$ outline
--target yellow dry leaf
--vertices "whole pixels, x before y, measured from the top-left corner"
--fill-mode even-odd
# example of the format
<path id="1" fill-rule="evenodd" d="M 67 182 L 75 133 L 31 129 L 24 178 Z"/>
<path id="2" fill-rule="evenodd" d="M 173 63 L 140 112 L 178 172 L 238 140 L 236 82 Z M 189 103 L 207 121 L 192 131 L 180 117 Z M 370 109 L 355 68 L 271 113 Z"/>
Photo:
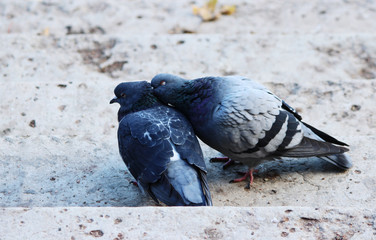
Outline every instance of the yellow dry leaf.
<path id="1" fill-rule="evenodd" d="M 217 14 L 213 11 L 210 10 L 207 6 L 201 7 L 193 6 L 192 9 L 194 15 L 199 15 L 202 19 L 204 21 L 213 21 L 217 19 L 218 18 L 218 14 Z"/>
<path id="2" fill-rule="evenodd" d="M 199 12 L 199 14 L 203 20 L 204 21 L 210 21 L 215 20 L 216 16 L 215 18 L 215 15 L 206 8 L 201 8 Z"/>
<path id="3" fill-rule="evenodd" d="M 222 15 L 232 15 L 236 10 L 236 6 L 234 5 L 224 5 L 222 6 L 220 11 Z"/>
<path id="4" fill-rule="evenodd" d="M 199 14 L 199 10 L 200 8 L 198 6 L 194 5 L 192 7 L 192 11 L 194 15 L 198 15 Z"/>
<path id="5" fill-rule="evenodd" d="M 236 6 L 234 5 L 223 5 L 220 10 L 221 11 L 216 10 L 216 5 L 217 7 L 218 0 L 208 0 L 203 7 L 193 6 L 192 5 L 192 10 L 194 15 L 199 15 L 202 19 L 204 21 L 213 21 L 217 19 L 222 15 L 232 15 L 236 10 Z"/>
<path id="6" fill-rule="evenodd" d="M 206 4 L 207 9 L 213 13 L 214 13 L 216 5 L 218 0 L 209 0 Z"/>

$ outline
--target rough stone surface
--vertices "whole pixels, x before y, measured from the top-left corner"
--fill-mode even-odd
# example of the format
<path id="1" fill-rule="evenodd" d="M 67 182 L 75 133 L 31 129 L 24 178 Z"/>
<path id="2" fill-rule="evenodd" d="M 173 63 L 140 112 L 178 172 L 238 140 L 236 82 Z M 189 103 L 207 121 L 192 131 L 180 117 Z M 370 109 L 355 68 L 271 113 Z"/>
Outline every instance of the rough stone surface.
<path id="1" fill-rule="evenodd" d="M 70 207 L 66 208 L 8 208 L 0 209 L 0 214 L 5 217 L 0 219 L 0 226 L 4 229 L 12 229 L 0 237 L 2 239 L 91 239 L 95 238 L 102 239 L 233 239 L 237 238 L 244 239 L 374 239 L 376 235 L 376 218 L 375 209 L 359 210 L 352 208 L 340 208 L 280 207 L 271 208 L 267 207 L 229 207 L 193 208 L 189 207 L 161 208 L 144 207 L 140 208 L 79 208 Z"/>
<path id="2" fill-rule="evenodd" d="M 81 136 L 71 137 L 42 136 L 34 137 L 8 137 L 3 139 L 0 146 L 0 150 L 3 154 L 0 161 L 2 172 L 0 172 L 1 200 L 1 207 L 34 207 L 43 206 L 47 207 L 66 206 L 146 206 L 155 204 L 136 187 L 130 183 L 133 179 L 118 155 L 116 139 L 110 136 L 103 142 L 99 140 L 91 140 Z M 343 138 L 353 146 L 350 156 L 354 159 L 354 167 L 346 172 L 340 172 L 330 164 L 317 158 L 301 159 L 286 159 L 265 164 L 261 167 L 250 190 L 244 190 L 245 183 L 229 184 L 229 180 L 237 177 L 236 170 L 245 170 L 245 166 L 239 166 L 223 171 L 221 163 L 207 163 L 209 169 L 208 178 L 215 206 L 303 206 L 370 207 L 375 206 L 376 183 L 373 175 L 375 171 L 374 160 L 376 156 L 375 148 L 368 149 L 364 147 L 371 142 L 375 142 L 375 136 Z M 206 161 L 212 156 L 219 156 L 217 152 L 203 145 Z M 22 155 L 16 152 L 22 150 Z"/>
<path id="3" fill-rule="evenodd" d="M 173 34 L 185 32 L 219 34 L 272 34 L 276 33 L 293 34 L 362 33 L 372 31 L 376 9 L 374 1 L 363 1 L 359 0 L 349 1 L 333 0 L 329 2 L 313 1 L 308 3 L 297 0 L 280 1 L 276 0 L 263 0 L 255 2 L 240 0 L 218 1 L 219 5 L 236 4 L 237 10 L 235 14 L 230 16 L 223 16 L 214 22 L 202 23 L 199 17 L 192 15 L 192 3 L 202 7 L 206 1 L 202 0 L 194 1 L 166 1 L 154 0 L 150 1 L 142 0 L 122 2 L 115 0 L 102 1 L 98 0 L 82 1 L 67 0 L 63 1 L 31 1 L 25 2 L 21 0 L 4 0 L 0 5 L 1 14 L 4 20 L 0 28 L 1 33 L 25 33 L 34 35 L 47 33 L 58 36 L 68 34 L 116 34 L 120 33 L 133 34 Z M 66 29 L 70 26 L 71 30 Z"/>
<path id="4" fill-rule="evenodd" d="M 376 173 L 376 151 L 374 147 L 376 140 L 376 35 L 375 31 L 376 1 L 318 1 L 302 2 L 297 0 L 281 1 L 219 1 L 219 4 L 237 4 L 235 15 L 223 16 L 212 22 L 204 22 L 192 14 L 191 4 L 202 6 L 205 1 L 101 1 L 97 0 L 69 1 L 38 1 L 4 0 L 0 4 L 0 164 L 0 239 L 60 239 L 104 238 L 108 239 L 139 238 L 151 239 L 175 229 L 188 239 L 230 239 L 237 236 L 259 239 L 291 238 L 300 239 L 375 239 Z M 243 170 L 245 166 L 237 166 L 224 171 L 220 163 L 209 163 L 209 158 L 220 154 L 202 144 L 209 171 L 208 176 L 215 208 L 154 208 L 155 204 L 137 188 L 130 184 L 132 178 L 118 154 L 116 138 L 117 123 L 116 119 L 117 106 L 108 104 L 115 86 L 122 81 L 149 80 L 156 74 L 163 72 L 177 74 L 188 79 L 211 75 L 243 75 L 260 81 L 298 110 L 306 121 L 350 144 L 354 168 L 342 173 L 320 159 L 285 159 L 262 165 L 249 192 L 244 189 L 245 183 L 229 184 L 229 180 L 237 177 L 236 170 Z M 134 206 L 150 206 L 154 207 L 128 208 Z"/>

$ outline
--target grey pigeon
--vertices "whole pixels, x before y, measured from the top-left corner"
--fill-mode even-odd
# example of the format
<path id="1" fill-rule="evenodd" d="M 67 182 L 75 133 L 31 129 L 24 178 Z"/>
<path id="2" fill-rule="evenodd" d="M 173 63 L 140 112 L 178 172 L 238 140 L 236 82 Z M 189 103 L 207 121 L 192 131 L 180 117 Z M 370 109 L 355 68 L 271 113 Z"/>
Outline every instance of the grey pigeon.
<path id="1" fill-rule="evenodd" d="M 235 182 L 245 180 L 249 175 L 251 184 L 253 179 L 252 173 L 254 168 L 264 161 L 287 157 L 298 158 L 319 156 L 342 169 L 349 169 L 352 165 L 350 158 L 343 153 L 348 151 L 347 144 L 339 141 L 325 133 L 301 121 L 300 115 L 290 106 L 259 83 L 244 77 L 238 76 L 214 77 L 206 77 L 193 80 L 188 80 L 169 74 L 158 74 L 152 79 L 151 83 L 154 89 L 153 93 L 164 103 L 173 106 L 184 114 L 190 121 L 198 137 L 209 146 L 217 150 L 233 160 L 239 161 L 249 166 L 249 170 L 243 178 L 235 179 Z"/>
<path id="2" fill-rule="evenodd" d="M 160 103 L 152 93 L 151 84 L 145 81 L 121 83 L 113 90 L 116 96 L 109 103 L 120 103 L 118 114 L 119 127 L 118 132 L 118 142 L 120 154 L 130 172 L 137 181 L 137 185 L 151 196 L 157 203 L 162 202 L 170 206 L 199 206 L 212 205 L 206 174 L 206 168 L 201 148 L 189 122 L 183 115 L 175 110 Z"/>

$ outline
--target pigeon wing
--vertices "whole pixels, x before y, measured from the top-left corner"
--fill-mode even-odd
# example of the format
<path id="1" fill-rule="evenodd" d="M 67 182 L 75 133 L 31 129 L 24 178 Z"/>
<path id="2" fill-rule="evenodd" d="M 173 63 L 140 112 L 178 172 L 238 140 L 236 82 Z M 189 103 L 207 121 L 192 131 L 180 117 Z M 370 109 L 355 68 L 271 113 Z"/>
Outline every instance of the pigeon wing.
<path id="1" fill-rule="evenodd" d="M 122 157 L 129 170 L 136 180 L 147 183 L 152 183 L 158 180 L 160 176 L 166 169 L 171 156 L 173 155 L 171 147 L 167 140 L 169 137 L 169 131 L 160 122 L 160 124 L 147 114 L 138 112 L 137 113 L 126 115 L 119 124 L 118 135 L 119 150 Z"/>
<path id="2" fill-rule="evenodd" d="M 169 126 L 171 137 L 172 142 L 176 145 L 177 150 L 179 153 L 182 159 L 186 160 L 189 164 L 193 165 L 205 172 L 207 171 L 205 163 L 203 160 L 203 156 L 201 148 L 199 143 L 195 135 L 192 127 L 188 120 L 179 112 L 169 109 L 170 111 Z"/>
<path id="3" fill-rule="evenodd" d="M 192 165 L 187 161 L 176 159 L 184 163 L 179 166 L 175 164 L 171 164 L 171 160 L 174 159 L 174 151 L 179 152 L 181 147 L 186 147 L 188 135 L 194 137 L 193 132 L 187 133 L 184 127 L 188 122 L 178 124 L 180 115 L 170 114 L 175 112 L 166 107 L 160 107 L 127 115 L 120 123 L 118 133 L 120 153 L 129 170 L 143 189 L 147 191 L 156 202 L 161 201 L 168 205 L 182 206 L 183 205 L 207 205 L 211 204 L 211 200 L 209 191 L 205 192 L 205 188 L 203 187 L 206 200 L 206 204 L 203 204 L 202 198 L 199 202 L 196 196 L 201 196 L 200 187 L 186 187 L 187 193 L 185 194 L 180 175 L 190 178 L 196 178 L 196 184 L 206 184 L 200 182 L 201 171 L 205 171 L 205 164 L 197 159 L 192 159 L 192 163 L 198 162 L 197 167 Z M 203 166 L 203 170 L 198 167 Z M 201 149 L 198 148 L 201 154 Z"/>
<path id="4" fill-rule="evenodd" d="M 194 167 L 198 175 L 196 176 L 199 178 L 205 199 L 207 205 L 212 205 L 211 195 L 210 194 L 209 187 L 206 175 L 207 171 L 202 152 L 200 145 L 195 135 L 194 136 L 194 131 L 190 124 L 182 114 L 178 112 L 170 110 L 171 112 L 171 117 L 169 120 L 169 127 L 171 134 L 171 139 L 175 146 L 177 151 L 182 159 L 188 164 Z"/>
<path id="5" fill-rule="evenodd" d="M 229 131 L 228 135 L 230 141 L 231 151 L 238 154 L 253 157 L 279 156 L 298 157 L 323 156 L 330 154 L 337 154 L 345 152 L 348 149 L 331 144 L 333 143 L 342 145 L 342 143 L 326 134 L 300 121 L 301 118 L 295 110 L 260 84 L 245 78 L 232 79 L 232 88 L 229 94 L 225 95 L 221 104 L 223 107 L 223 112 L 218 112 L 220 116 L 219 118 Z M 311 129 L 316 138 L 305 137 L 307 128 Z M 322 138 L 316 140 L 317 135 Z"/>
<path id="6" fill-rule="evenodd" d="M 229 150 L 235 154 L 244 155 L 244 157 L 264 157 L 274 152 L 279 148 L 290 148 L 299 143 L 303 136 L 301 129 L 301 123 L 291 114 L 283 109 L 281 100 L 261 85 L 249 79 L 238 77 L 233 77 L 226 79 L 230 84 L 228 87 L 229 91 L 225 92 L 218 106 L 213 114 L 213 117 L 221 130 L 225 131 L 227 138 L 222 147 L 229 147 Z"/>

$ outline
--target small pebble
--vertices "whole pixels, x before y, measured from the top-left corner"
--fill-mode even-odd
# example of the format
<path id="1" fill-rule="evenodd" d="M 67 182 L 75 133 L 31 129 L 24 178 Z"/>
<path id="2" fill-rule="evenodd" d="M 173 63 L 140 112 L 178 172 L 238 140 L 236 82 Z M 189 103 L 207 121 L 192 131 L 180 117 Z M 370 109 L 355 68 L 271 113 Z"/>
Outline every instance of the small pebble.
<path id="1" fill-rule="evenodd" d="M 281 235 L 282 237 L 286 237 L 290 234 L 286 232 L 282 232 Z"/>
<path id="2" fill-rule="evenodd" d="M 36 121 L 35 120 L 31 120 L 29 124 L 30 127 L 35 128 L 36 126 Z"/>
<path id="3" fill-rule="evenodd" d="M 121 218 L 117 218 L 114 220 L 114 224 L 118 224 L 122 222 L 122 219 Z"/>
<path id="4" fill-rule="evenodd" d="M 66 107 L 66 105 L 62 105 L 57 108 L 61 111 L 64 111 Z"/>
<path id="5" fill-rule="evenodd" d="M 89 234 L 95 237 L 102 237 L 104 235 L 103 231 L 99 230 L 91 230 Z"/>
<path id="6" fill-rule="evenodd" d="M 360 107 L 362 106 L 358 105 L 355 104 L 351 106 L 351 110 L 354 111 L 358 111 L 362 108 Z"/>

